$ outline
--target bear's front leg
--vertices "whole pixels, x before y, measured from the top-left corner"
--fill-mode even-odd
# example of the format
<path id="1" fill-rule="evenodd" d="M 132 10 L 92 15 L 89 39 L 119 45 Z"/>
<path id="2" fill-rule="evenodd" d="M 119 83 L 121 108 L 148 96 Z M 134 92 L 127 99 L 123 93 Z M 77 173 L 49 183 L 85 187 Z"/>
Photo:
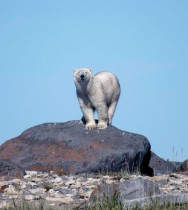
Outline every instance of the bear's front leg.
<path id="1" fill-rule="evenodd" d="M 93 113 L 93 109 L 91 108 L 85 107 L 83 110 L 84 120 L 85 118 L 86 124 L 86 129 L 93 130 L 91 129 L 96 129 L 97 125 L 96 127 L 96 123 L 94 119 Z"/>
<path id="2" fill-rule="evenodd" d="M 85 119 L 86 125 L 86 129 L 87 129 L 91 130 L 96 128 L 96 126 L 97 128 L 96 123 L 94 119 L 94 111 L 91 105 L 92 104 L 89 104 L 88 100 L 87 102 L 87 106 L 81 98 L 79 98 L 79 102 L 80 106 L 81 109 L 83 114 L 83 118 Z"/>
<path id="3" fill-rule="evenodd" d="M 88 121 L 90 122 L 86 122 L 86 129 L 91 130 L 96 129 L 97 126 L 96 125 L 95 121 Z"/>
<path id="4" fill-rule="evenodd" d="M 96 127 L 96 122 L 95 122 L 93 114 L 94 112 L 92 108 L 85 107 L 81 110 L 83 111 L 84 118 L 86 122 L 86 129 L 87 129 L 91 130 L 96 128 L 97 126 Z"/>
<path id="5" fill-rule="evenodd" d="M 98 114 L 99 122 L 98 121 L 97 128 L 99 129 L 103 129 L 107 128 L 108 122 L 108 110 L 107 106 L 103 104 L 101 107 L 101 105 L 96 109 Z"/>

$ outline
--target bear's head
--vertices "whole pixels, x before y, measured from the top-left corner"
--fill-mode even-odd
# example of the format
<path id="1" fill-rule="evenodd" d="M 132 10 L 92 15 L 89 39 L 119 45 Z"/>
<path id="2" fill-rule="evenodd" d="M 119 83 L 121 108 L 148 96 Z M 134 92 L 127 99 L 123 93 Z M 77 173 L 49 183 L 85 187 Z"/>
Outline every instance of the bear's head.
<path id="1" fill-rule="evenodd" d="M 89 82 L 92 77 L 92 70 L 87 68 L 83 68 L 79 69 L 75 69 L 74 72 L 74 78 L 77 82 L 82 84 L 82 83 L 84 84 Z"/>

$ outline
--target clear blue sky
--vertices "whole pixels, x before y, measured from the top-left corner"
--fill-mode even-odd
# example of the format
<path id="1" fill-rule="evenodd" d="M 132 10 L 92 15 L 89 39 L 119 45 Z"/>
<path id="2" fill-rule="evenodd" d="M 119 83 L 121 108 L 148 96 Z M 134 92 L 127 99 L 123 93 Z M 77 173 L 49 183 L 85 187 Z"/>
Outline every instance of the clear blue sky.
<path id="1" fill-rule="evenodd" d="M 149 139 L 153 151 L 164 159 L 181 160 L 188 158 L 188 11 L 188 0 L 159 0 L 155 1 L 147 0 L 117 0 L 97 0 L 93 1 L 85 0 L 40 0 L 18 1 L 0 1 L 0 95 L 1 99 L 0 108 L 0 143 L 17 136 L 26 129 L 35 125 L 47 122 L 62 122 L 81 118 L 81 112 L 77 101 L 73 79 L 73 69 L 83 67 L 92 68 L 94 72 L 105 70 L 115 73 L 120 81 L 122 91 L 118 106 L 114 117 L 113 124 L 120 129 L 144 135 Z"/>

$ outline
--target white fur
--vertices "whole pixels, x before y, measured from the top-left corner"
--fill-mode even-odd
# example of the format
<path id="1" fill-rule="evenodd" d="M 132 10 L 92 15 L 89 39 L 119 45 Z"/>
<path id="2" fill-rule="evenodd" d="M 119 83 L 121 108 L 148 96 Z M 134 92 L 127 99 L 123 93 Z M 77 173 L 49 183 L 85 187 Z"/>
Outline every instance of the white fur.
<path id="1" fill-rule="evenodd" d="M 93 76 L 92 73 L 92 69 L 83 68 L 74 70 L 74 80 L 76 88 L 77 95 L 81 110 L 82 110 L 84 118 L 86 122 L 86 128 L 89 129 L 99 128 L 100 129 L 106 129 L 107 125 L 112 123 L 112 120 L 115 110 L 120 94 L 120 85 L 118 80 L 115 75 L 109 72 L 100 72 Z M 94 119 L 94 113 L 95 109 L 97 111 L 99 120 L 97 126 Z"/>

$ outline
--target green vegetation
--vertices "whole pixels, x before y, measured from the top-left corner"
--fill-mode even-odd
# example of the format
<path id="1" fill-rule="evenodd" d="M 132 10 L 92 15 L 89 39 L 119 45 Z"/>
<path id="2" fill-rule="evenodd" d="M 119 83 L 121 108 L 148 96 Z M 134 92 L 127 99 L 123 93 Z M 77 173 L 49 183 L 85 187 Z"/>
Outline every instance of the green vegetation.
<path id="1" fill-rule="evenodd" d="M 145 207 L 141 209 L 144 210 L 188 210 L 188 204 L 180 205 L 170 204 L 166 204 L 162 206 L 160 206 L 157 204 L 153 204 L 153 205 L 149 207 Z M 136 207 L 134 208 L 130 209 L 132 210 L 140 210 L 140 208 Z"/>
<path id="2" fill-rule="evenodd" d="M 104 196 L 103 197 L 102 199 L 95 200 L 90 206 L 86 206 L 84 210 L 123 210 L 123 206 L 119 199 L 119 197 L 120 196 L 116 195 L 114 196 L 110 199 Z"/>
<path id="3" fill-rule="evenodd" d="M 107 197 L 103 196 L 103 198 L 99 198 L 99 199 L 94 201 L 93 204 L 91 204 L 87 206 L 85 206 L 84 210 L 188 210 L 188 203 L 186 204 L 178 204 L 164 203 L 162 206 L 155 202 L 153 202 L 151 206 L 146 206 L 142 208 L 138 207 L 131 208 L 124 208 L 123 205 L 120 200 L 118 195 L 115 195 L 113 198 L 109 199 Z"/>
<path id="4" fill-rule="evenodd" d="M 54 187 L 50 184 L 49 183 L 45 183 L 43 187 L 44 187 L 44 190 L 45 188 L 47 192 Z"/>
<path id="5" fill-rule="evenodd" d="M 46 208 L 44 204 L 44 202 L 39 203 L 38 205 L 32 204 L 30 202 L 24 201 L 19 204 L 15 204 L 17 203 L 13 202 L 13 205 L 6 208 L 3 208 L 3 210 L 55 210 L 53 209 L 48 207 Z"/>
<path id="6" fill-rule="evenodd" d="M 119 201 L 113 198 L 112 200 L 104 199 L 101 203 L 97 203 L 89 207 L 86 207 L 85 210 L 122 210 L 124 209 L 123 206 Z M 182 204 L 184 205 L 177 204 L 179 205 L 171 204 L 165 204 L 162 206 L 161 206 L 157 204 L 153 203 L 153 205 L 149 207 L 148 206 L 142 207 L 144 208 L 136 207 L 129 209 L 130 210 L 188 210 L 188 204 Z M 126 210 L 126 207 L 125 209 Z"/>
<path id="7" fill-rule="evenodd" d="M 106 197 L 104 197 L 98 200 L 95 200 L 92 204 L 83 206 L 82 208 L 77 208 L 77 210 L 118 210 L 122 210 L 124 209 L 122 204 L 120 201 L 118 196 L 117 195 L 110 199 L 109 199 Z M 5 208 L 1 209 L 4 210 L 56 210 L 56 209 L 48 207 L 45 207 L 44 202 L 42 202 L 37 205 L 31 204 L 30 202 L 24 201 L 19 205 L 14 203 L 12 206 Z M 188 210 L 188 204 L 182 204 L 184 205 L 177 204 L 179 205 L 171 204 L 164 204 L 163 206 L 159 206 L 158 204 L 154 202 L 152 206 L 148 207 L 147 206 L 141 209 L 138 207 L 132 208 L 128 210 Z"/>

